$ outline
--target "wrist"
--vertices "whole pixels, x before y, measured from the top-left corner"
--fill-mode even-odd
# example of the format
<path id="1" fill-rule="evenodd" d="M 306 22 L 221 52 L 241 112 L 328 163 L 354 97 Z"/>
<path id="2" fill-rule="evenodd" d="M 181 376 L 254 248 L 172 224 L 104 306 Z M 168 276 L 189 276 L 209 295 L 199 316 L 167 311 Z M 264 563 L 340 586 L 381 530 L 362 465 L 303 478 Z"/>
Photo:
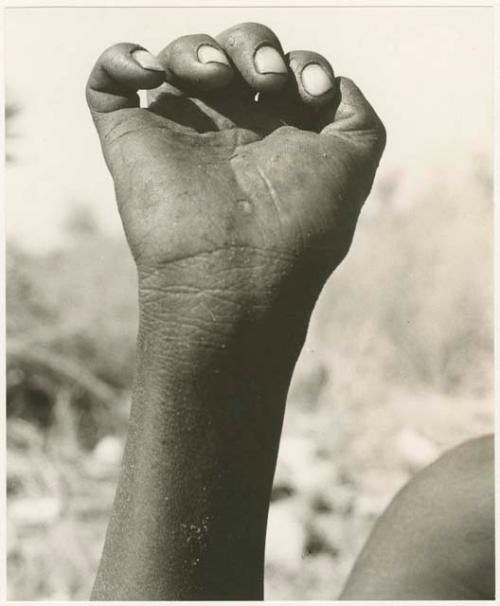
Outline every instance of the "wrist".
<path id="1" fill-rule="evenodd" d="M 291 261 L 266 251 L 237 247 L 200 254 L 163 264 L 139 267 L 139 307 L 140 311 L 139 356 L 148 351 L 161 357 L 163 351 L 174 348 L 180 358 L 194 356 L 194 360 L 230 357 L 237 359 L 244 365 L 287 365 L 295 362 L 305 338 L 309 319 L 317 294 L 313 284 L 290 268 Z"/>

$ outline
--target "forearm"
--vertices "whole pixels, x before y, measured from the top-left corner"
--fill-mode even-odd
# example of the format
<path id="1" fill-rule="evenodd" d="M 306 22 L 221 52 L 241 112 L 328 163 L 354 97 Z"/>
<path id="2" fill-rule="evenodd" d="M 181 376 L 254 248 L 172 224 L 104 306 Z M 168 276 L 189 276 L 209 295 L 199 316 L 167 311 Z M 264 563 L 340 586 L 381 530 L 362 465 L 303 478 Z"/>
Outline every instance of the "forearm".
<path id="1" fill-rule="evenodd" d="M 93 597 L 120 599 L 249 599 L 261 597 L 266 518 L 287 390 L 295 361 L 304 341 L 309 317 L 322 285 L 348 252 L 361 206 L 368 195 L 385 142 L 385 130 L 376 113 L 352 81 L 335 77 L 331 64 L 317 52 L 295 50 L 285 55 L 276 34 L 262 24 L 246 23 L 229 28 L 214 39 L 207 35 L 187 35 L 172 41 L 156 58 L 138 44 L 118 43 L 102 53 L 89 77 L 87 99 L 115 185 L 118 206 L 130 248 L 138 267 L 141 298 L 139 351 L 130 427 L 117 497 Z M 139 108 L 138 89 L 152 91 L 148 108 Z"/>
<path id="2" fill-rule="evenodd" d="M 195 297 L 184 279 L 183 287 L 142 288 L 137 368 L 129 431 L 113 514 L 93 595 L 93 599 L 261 599 L 263 592 L 263 566 L 267 513 L 287 391 L 292 371 L 306 327 L 281 335 L 267 324 L 273 320 L 259 309 L 249 307 L 245 310 L 229 296 L 199 291 Z M 177 281 L 170 275 L 168 282 L 172 285 Z"/>

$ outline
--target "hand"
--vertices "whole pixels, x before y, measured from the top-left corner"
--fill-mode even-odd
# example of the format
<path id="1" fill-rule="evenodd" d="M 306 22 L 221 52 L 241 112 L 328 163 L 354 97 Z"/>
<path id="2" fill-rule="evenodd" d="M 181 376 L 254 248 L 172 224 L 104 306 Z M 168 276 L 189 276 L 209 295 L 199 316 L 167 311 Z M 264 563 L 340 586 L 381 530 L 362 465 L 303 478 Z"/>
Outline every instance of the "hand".
<path id="1" fill-rule="evenodd" d="M 239 304 L 269 307 L 287 289 L 287 306 L 311 307 L 323 283 L 349 250 L 359 211 L 370 190 L 385 141 L 384 126 L 356 86 L 348 79 L 336 77 L 326 58 L 309 51 L 295 51 L 285 55 L 275 34 L 262 24 L 246 23 L 230 28 L 215 39 L 205 35 L 184 36 L 171 43 L 155 58 L 136 44 L 118 44 L 103 52 L 88 80 L 87 99 L 100 136 L 104 154 L 115 183 L 119 208 L 130 247 L 139 269 L 141 289 L 153 278 L 155 289 L 173 280 L 171 269 L 181 282 L 197 283 L 202 291 L 236 292 Z M 137 89 L 149 89 L 149 108 L 140 108 Z M 210 310 L 217 315 L 217 304 Z"/>
<path id="2" fill-rule="evenodd" d="M 243 24 L 222 33 L 216 40 L 204 35 L 180 37 L 155 58 L 136 44 L 119 44 L 104 52 L 89 78 L 87 97 L 116 189 L 119 208 L 131 250 L 138 266 L 140 310 L 137 365 L 129 431 L 117 496 L 93 595 L 97 599 L 262 599 L 266 520 L 286 398 L 293 367 L 305 336 L 308 319 L 323 282 L 348 251 L 361 205 L 368 195 L 385 141 L 384 129 L 375 113 L 352 82 L 335 76 L 327 60 L 312 52 L 297 51 L 285 56 L 275 35 L 263 25 Z M 150 89 L 148 109 L 140 109 L 137 89 Z"/>

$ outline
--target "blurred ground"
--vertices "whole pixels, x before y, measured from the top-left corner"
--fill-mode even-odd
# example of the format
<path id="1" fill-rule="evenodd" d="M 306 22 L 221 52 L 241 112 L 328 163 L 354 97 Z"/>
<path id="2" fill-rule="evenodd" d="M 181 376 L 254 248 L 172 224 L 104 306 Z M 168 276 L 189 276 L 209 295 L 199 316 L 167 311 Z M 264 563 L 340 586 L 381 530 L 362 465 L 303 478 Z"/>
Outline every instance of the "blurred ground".
<path id="1" fill-rule="evenodd" d="M 493 429 L 493 214 L 491 177 L 486 162 L 472 159 L 460 178 L 436 179 L 438 185 L 402 201 L 397 178 L 380 182 L 372 210 L 363 216 L 351 253 L 326 286 L 318 304 L 290 392 L 270 515 L 267 552 L 266 599 L 334 599 L 373 523 L 398 489 L 419 469 L 435 459 L 446 448 Z M 12 600 L 87 600 L 98 562 L 115 489 L 127 415 L 136 325 L 135 276 L 125 243 L 103 235 L 83 206 L 68 219 L 66 247 L 42 257 L 27 253 L 12 241 L 7 248 L 8 578 L 8 597 Z"/>

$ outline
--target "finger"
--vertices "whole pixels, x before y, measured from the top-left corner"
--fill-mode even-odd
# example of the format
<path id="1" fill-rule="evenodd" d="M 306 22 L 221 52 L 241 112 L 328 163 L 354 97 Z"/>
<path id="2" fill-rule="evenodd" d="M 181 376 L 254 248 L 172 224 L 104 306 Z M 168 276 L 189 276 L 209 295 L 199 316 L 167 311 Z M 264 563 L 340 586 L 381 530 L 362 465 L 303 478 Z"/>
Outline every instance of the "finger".
<path id="1" fill-rule="evenodd" d="M 97 61 L 88 79 L 86 90 L 86 98 L 90 109 L 93 114 L 107 113 L 126 108 L 139 107 L 139 98 L 136 92 L 140 89 L 150 89 L 159 86 L 165 79 L 164 69 L 149 52 L 139 45 L 128 43 L 121 43 L 111 47 L 104 51 Z"/>
<path id="2" fill-rule="evenodd" d="M 233 77 L 234 72 L 224 51 L 214 39 L 204 34 L 179 37 L 168 45 L 158 56 L 158 60 L 165 70 L 168 82 L 178 87 L 206 91 L 221 88 L 227 85 Z"/>
<path id="3" fill-rule="evenodd" d="M 320 54 L 310 51 L 294 51 L 287 54 L 285 58 L 289 66 L 292 76 L 281 90 L 276 93 L 261 94 L 258 101 L 270 111 L 279 114 L 285 122 L 306 130 L 311 130 L 319 132 L 324 125 L 321 121 L 322 117 L 320 113 L 321 108 L 334 106 L 335 101 L 338 97 L 338 88 L 333 69 L 328 61 Z"/>
<path id="4" fill-rule="evenodd" d="M 295 78 L 297 92 L 303 103 L 310 106 L 317 107 L 324 106 L 333 102 L 338 92 L 337 84 L 335 80 L 334 70 L 328 61 L 320 54 L 310 51 L 292 51 L 287 56 L 290 68 Z"/>
<path id="5" fill-rule="evenodd" d="M 322 116 L 324 126 L 320 134 L 324 136 L 336 136 L 341 135 L 355 143 L 361 148 L 365 148 L 369 151 L 375 151 L 379 157 L 385 147 L 386 139 L 386 132 L 383 124 L 373 108 L 353 81 L 347 78 L 341 77 L 337 79 L 339 90 L 339 101 L 323 111 Z"/>
<path id="6" fill-rule="evenodd" d="M 262 92 L 276 91 L 282 88 L 289 77 L 289 72 L 285 62 L 282 47 L 277 37 L 270 29 L 263 25 L 255 23 L 243 23 L 226 30 L 217 36 L 218 41 L 227 54 L 244 81 L 252 90 Z"/>

